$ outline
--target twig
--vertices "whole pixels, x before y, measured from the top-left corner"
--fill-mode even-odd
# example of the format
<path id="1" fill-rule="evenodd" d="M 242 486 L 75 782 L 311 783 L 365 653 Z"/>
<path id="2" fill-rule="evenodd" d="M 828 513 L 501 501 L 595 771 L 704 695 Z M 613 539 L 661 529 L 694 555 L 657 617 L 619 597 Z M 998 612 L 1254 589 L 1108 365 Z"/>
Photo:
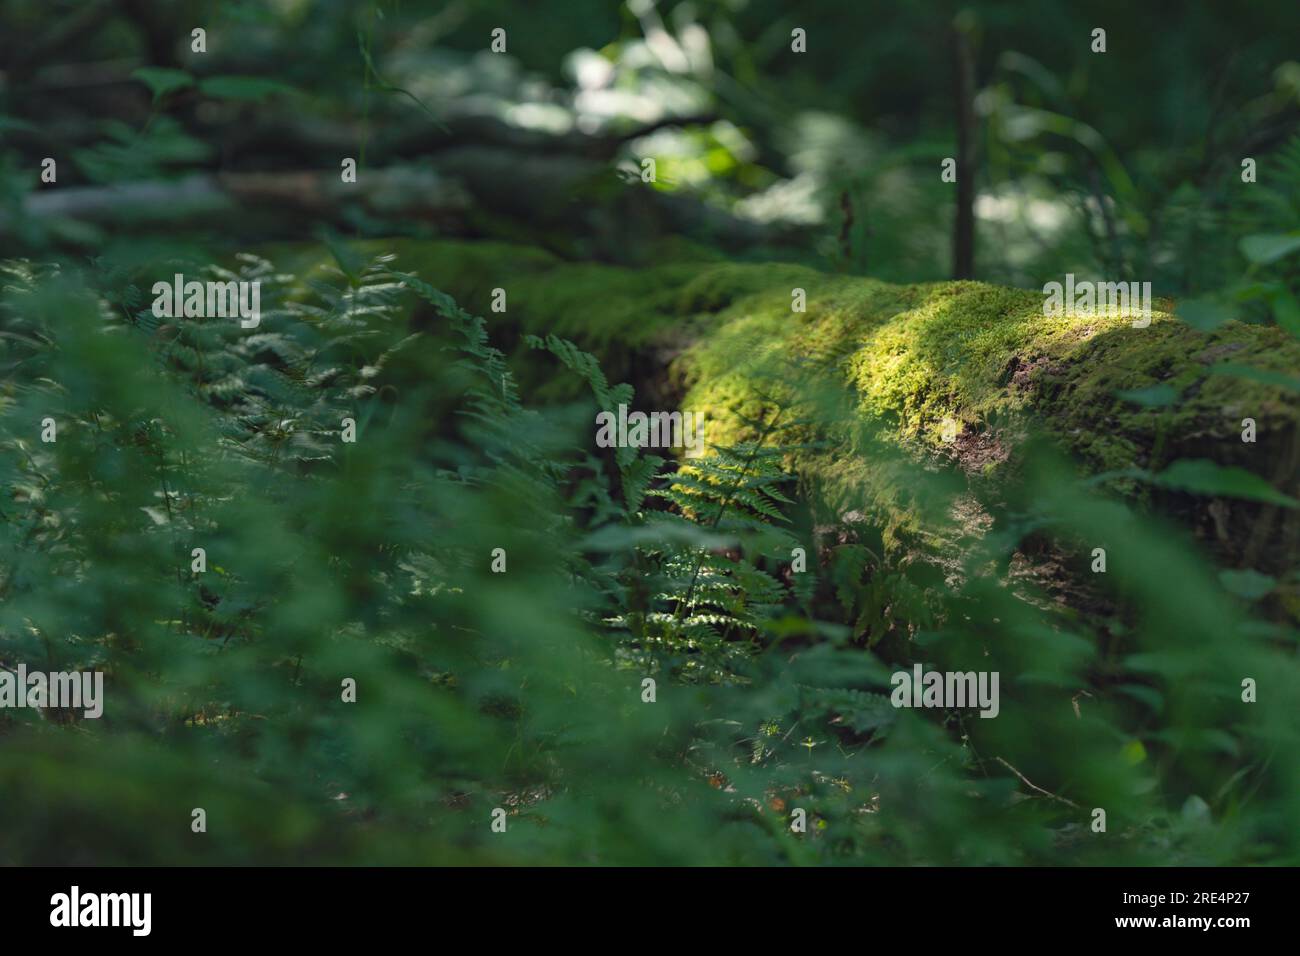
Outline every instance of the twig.
<path id="1" fill-rule="evenodd" d="M 1000 756 L 993 758 L 1013 772 L 1022 782 L 1033 790 L 1045 796 L 1063 803 L 1075 809 L 1079 809 L 1078 805 L 1066 798 L 1060 796 L 1044 789 L 1034 784 L 1025 777 L 1021 772 Z"/>

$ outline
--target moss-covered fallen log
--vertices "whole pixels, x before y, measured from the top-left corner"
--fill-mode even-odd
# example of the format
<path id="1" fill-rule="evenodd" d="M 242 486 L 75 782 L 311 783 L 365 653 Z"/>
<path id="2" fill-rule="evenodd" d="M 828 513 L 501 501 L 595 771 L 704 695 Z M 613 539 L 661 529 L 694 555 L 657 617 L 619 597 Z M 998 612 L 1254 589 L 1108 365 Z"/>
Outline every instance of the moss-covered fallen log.
<path id="1" fill-rule="evenodd" d="M 996 487 L 1000 476 L 1014 473 L 1027 434 L 1046 432 L 1084 474 L 1110 476 L 1109 485 L 1181 518 L 1228 564 L 1283 571 L 1297 540 L 1297 425 L 1300 421 L 1300 345 L 1279 328 L 1231 322 L 1207 333 L 1182 323 L 1162 301 L 1146 327 L 1133 327 L 1136 315 L 1045 318 L 1042 294 L 969 281 L 897 286 L 861 277 L 831 276 L 799 265 L 705 261 L 688 249 L 655 267 L 635 269 L 564 261 L 538 250 L 505 244 L 401 240 L 374 243 L 362 253 L 397 253 L 396 268 L 415 272 L 506 332 L 558 335 L 573 340 L 602 359 L 611 378 L 633 381 L 644 407 L 676 406 L 706 413 L 711 443 L 753 438 L 750 422 L 772 413 L 773 405 L 801 400 L 792 378 L 840 392 L 834 413 L 820 412 L 818 426 L 801 437 L 829 440 L 823 448 L 792 451 L 790 464 L 830 521 L 851 512 L 870 514 L 883 526 L 885 547 L 909 543 L 915 522 L 905 494 L 852 436 L 865 427 L 915 460 L 955 464 L 976 492 Z M 490 305 L 495 289 L 505 290 L 506 313 L 494 315 Z M 806 295 L 806 310 L 794 311 L 795 289 Z M 1242 440 L 1251 420 L 1255 441 Z"/>

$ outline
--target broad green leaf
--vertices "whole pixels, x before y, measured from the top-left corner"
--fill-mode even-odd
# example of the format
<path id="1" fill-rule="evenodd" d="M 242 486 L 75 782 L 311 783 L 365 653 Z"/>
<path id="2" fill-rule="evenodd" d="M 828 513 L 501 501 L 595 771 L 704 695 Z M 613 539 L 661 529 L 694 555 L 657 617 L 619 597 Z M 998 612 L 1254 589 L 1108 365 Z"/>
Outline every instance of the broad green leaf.
<path id="1" fill-rule="evenodd" d="M 1212 300 L 1203 298 L 1190 300 L 1179 305 L 1176 310 L 1177 316 L 1189 325 L 1202 331 L 1209 331 L 1233 319 L 1234 315 L 1222 305 Z"/>
<path id="2" fill-rule="evenodd" d="M 1260 234 L 1244 237 L 1240 243 L 1240 248 L 1244 256 L 1252 263 L 1262 265 L 1274 262 L 1300 249 L 1300 233 L 1289 233 L 1287 234 Z"/>
<path id="3" fill-rule="evenodd" d="M 1292 391 L 1300 392 L 1300 378 L 1293 377 L 1279 372 L 1230 363 L 1222 363 L 1209 368 L 1209 374 L 1232 376 L 1275 386 Z"/>
<path id="4" fill-rule="evenodd" d="M 1125 744 L 1121 751 L 1121 755 L 1124 762 L 1130 765 L 1135 765 L 1145 760 L 1147 756 L 1146 749 L 1140 740 L 1134 739 Z"/>
<path id="5" fill-rule="evenodd" d="M 293 88 L 283 83 L 259 77 L 239 76 L 217 76 L 201 79 L 198 84 L 200 91 L 209 96 L 220 98 L 239 100 L 261 100 L 273 94 L 293 92 Z"/>
<path id="6" fill-rule="evenodd" d="M 153 94 L 153 99 L 155 103 L 171 92 L 189 87 L 194 84 L 194 78 L 186 71 L 167 68 L 153 67 L 143 67 L 132 71 L 131 76 L 148 86 Z"/>
<path id="7" fill-rule="evenodd" d="M 1132 403 L 1148 407 L 1156 407 L 1172 405 L 1180 398 L 1180 391 L 1165 383 L 1158 384 L 1140 389 L 1118 391 L 1117 396 Z"/>
<path id="8" fill-rule="evenodd" d="M 1295 337 L 1300 338 L 1300 303 L 1288 292 L 1283 291 L 1272 299 L 1274 317 L 1278 325 Z"/>
<path id="9" fill-rule="evenodd" d="M 1219 580 L 1230 593 L 1250 601 L 1258 600 L 1272 591 L 1276 586 L 1276 579 L 1247 568 L 1243 570 L 1224 570 L 1219 573 Z"/>
<path id="10" fill-rule="evenodd" d="M 1234 302 L 1249 302 L 1274 296 L 1282 287 L 1280 283 L 1271 281 L 1262 281 L 1239 284 L 1229 291 Z"/>
<path id="11" fill-rule="evenodd" d="M 1221 466 L 1207 459 L 1183 459 L 1175 462 L 1162 473 L 1150 476 L 1147 480 L 1161 486 L 1203 495 L 1232 497 L 1260 501 L 1292 508 L 1300 507 L 1300 502 L 1278 491 L 1258 475 L 1235 466 Z"/>
<path id="12" fill-rule="evenodd" d="M 686 523 L 655 522 L 638 527 L 627 527 L 608 525 L 593 532 L 581 540 L 583 550 L 614 553 L 639 546 L 664 548 L 674 545 L 682 545 L 697 548 L 719 548 L 734 546 L 734 537 L 713 533 L 700 526 Z"/>
<path id="13" fill-rule="evenodd" d="M 1194 794 L 1188 796 L 1182 807 L 1181 814 L 1182 820 L 1186 823 L 1193 826 L 1204 826 L 1212 823 L 1212 816 L 1210 808 L 1204 799 Z"/>
<path id="14" fill-rule="evenodd" d="M 1155 713 L 1161 713 L 1164 707 L 1164 697 L 1159 690 L 1142 684 L 1125 684 L 1115 688 L 1118 692 L 1137 700 L 1149 708 Z"/>
<path id="15" fill-rule="evenodd" d="M 37 126 L 29 122 L 11 116 L 0 114 L 0 132 L 8 131 L 31 131 L 37 129 Z"/>

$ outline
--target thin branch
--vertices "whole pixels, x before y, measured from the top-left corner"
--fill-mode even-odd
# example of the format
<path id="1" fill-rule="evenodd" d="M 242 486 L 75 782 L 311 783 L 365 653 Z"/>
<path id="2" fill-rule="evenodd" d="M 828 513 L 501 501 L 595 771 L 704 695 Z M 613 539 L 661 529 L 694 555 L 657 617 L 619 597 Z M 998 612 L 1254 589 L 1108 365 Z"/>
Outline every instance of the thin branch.
<path id="1" fill-rule="evenodd" d="M 1066 798 L 1060 796 L 1044 789 L 1034 784 L 1029 780 L 1018 770 L 1003 758 L 997 755 L 994 759 L 1010 770 L 1027 786 L 1038 793 L 1057 801 L 1061 802 L 1075 809 L 1080 809 L 1078 805 Z"/>

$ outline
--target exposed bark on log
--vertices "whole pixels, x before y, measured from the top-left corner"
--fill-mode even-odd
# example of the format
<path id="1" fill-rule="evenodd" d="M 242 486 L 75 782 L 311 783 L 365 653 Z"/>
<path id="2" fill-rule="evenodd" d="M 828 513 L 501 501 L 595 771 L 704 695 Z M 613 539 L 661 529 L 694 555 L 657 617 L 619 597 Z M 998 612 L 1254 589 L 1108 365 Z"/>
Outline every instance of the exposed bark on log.
<path id="1" fill-rule="evenodd" d="M 239 217 L 246 214 L 265 227 L 265 213 L 275 210 L 346 225 L 352 207 L 398 223 L 431 222 L 445 235 L 481 235 L 486 230 L 474 227 L 483 212 L 523 223 L 540 241 L 563 230 L 575 241 L 595 241 L 595 257 L 637 262 L 661 235 L 684 234 L 729 249 L 793 242 L 800 233 L 743 219 L 684 195 L 659 192 L 636 183 L 621 183 L 616 172 L 603 163 L 560 153 L 523 154 L 498 147 L 464 146 L 443 151 L 428 165 L 359 170 L 356 183 L 342 183 L 338 170 L 197 174 L 170 182 L 131 182 L 103 186 L 47 188 L 25 197 L 21 217 L 34 221 L 71 220 L 120 230 L 161 225 L 209 229 L 215 224 L 228 226 L 238 235 L 256 236 L 257 230 L 239 229 Z M 12 214 L 0 213 L 0 239 L 17 233 L 21 225 Z M 272 234 L 287 236 L 294 231 L 282 220 Z"/>
<path id="2" fill-rule="evenodd" d="M 443 125 L 428 121 L 378 125 L 366 144 L 355 184 L 341 183 L 339 163 L 362 156 L 363 131 L 354 124 L 263 113 L 254 126 L 232 124 L 203 129 L 204 138 L 222 142 L 222 170 L 201 172 L 175 182 L 137 182 L 98 186 L 44 188 L 26 197 L 21 214 L 34 220 L 64 219 L 118 229 L 165 224 L 180 228 L 221 226 L 236 237 L 256 238 L 258 229 L 239 227 L 241 214 L 265 230 L 267 210 L 312 216 L 347 227 L 354 202 L 369 215 L 402 224 L 432 221 L 443 236 L 491 236 L 501 220 L 510 220 L 513 235 L 523 231 L 540 244 L 608 261 L 647 262 L 661 236 L 683 234 L 730 250 L 797 243 L 806 237 L 806 229 L 748 221 L 682 193 L 663 192 L 626 179 L 610 164 L 627 142 L 664 128 L 711 122 L 711 115 L 673 117 L 612 132 L 555 134 L 512 125 L 489 115 L 450 116 Z M 309 223 L 279 221 L 266 234 L 283 237 L 311 231 Z M 0 240 L 21 230 L 13 216 L 0 213 Z"/>
<path id="3" fill-rule="evenodd" d="M 228 224 L 236 227 L 241 216 L 292 213 L 313 221 L 342 219 L 349 208 L 361 208 L 375 215 L 399 216 L 406 220 L 433 220 L 454 233 L 460 228 L 473 202 L 461 187 L 434 172 L 410 166 L 372 172 L 356 183 L 343 183 L 338 173 L 295 172 L 279 173 L 196 174 L 174 181 L 146 181 L 103 186 L 48 189 L 28 195 L 23 204 L 23 217 L 40 223 L 68 219 L 116 230 L 162 226 L 206 228 Z M 12 215 L 0 212 L 0 237 L 13 233 L 19 224 Z"/>

